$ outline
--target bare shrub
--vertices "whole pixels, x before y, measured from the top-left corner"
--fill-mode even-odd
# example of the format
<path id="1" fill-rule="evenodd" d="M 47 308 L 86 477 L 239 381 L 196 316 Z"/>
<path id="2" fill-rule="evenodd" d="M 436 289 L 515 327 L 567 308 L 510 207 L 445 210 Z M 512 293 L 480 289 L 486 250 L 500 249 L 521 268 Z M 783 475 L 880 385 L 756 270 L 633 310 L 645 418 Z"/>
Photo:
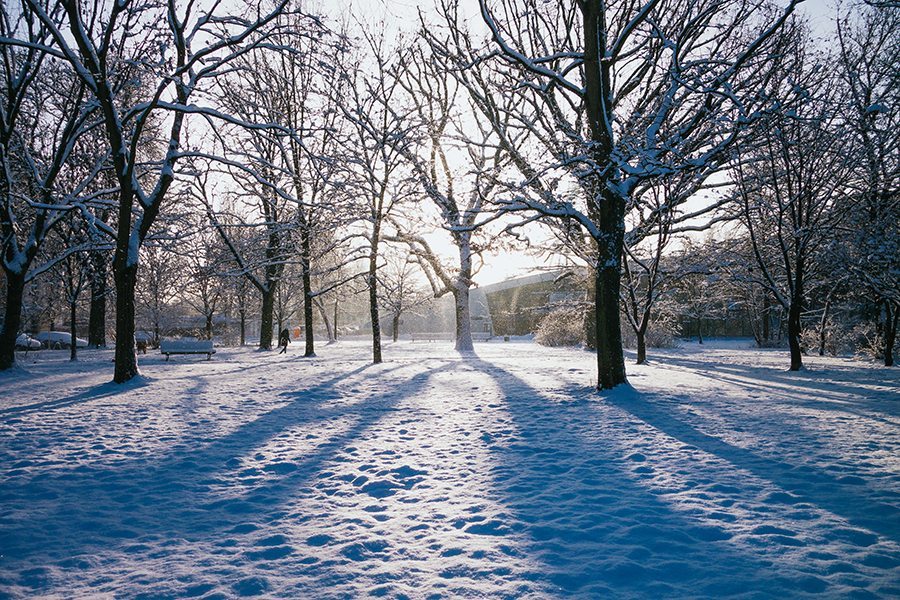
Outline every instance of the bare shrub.
<path id="1" fill-rule="evenodd" d="M 535 333 L 535 341 L 542 345 L 554 347 L 563 346 L 578 346 L 584 344 L 584 317 L 583 312 L 577 309 L 565 308 L 555 310 L 547 314 L 541 321 Z"/>

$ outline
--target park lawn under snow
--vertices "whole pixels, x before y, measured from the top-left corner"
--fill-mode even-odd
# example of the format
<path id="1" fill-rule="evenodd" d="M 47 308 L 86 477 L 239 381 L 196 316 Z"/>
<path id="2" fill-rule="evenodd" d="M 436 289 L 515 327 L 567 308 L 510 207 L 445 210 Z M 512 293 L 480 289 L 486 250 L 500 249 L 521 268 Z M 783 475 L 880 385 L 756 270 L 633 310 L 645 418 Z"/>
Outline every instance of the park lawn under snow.
<path id="1" fill-rule="evenodd" d="M 227 597 L 255 595 L 286 598 L 391 597 L 586 597 L 899 597 L 900 587 L 900 392 L 897 371 L 852 360 L 808 357 L 808 371 L 788 373 L 785 352 L 751 350 L 746 343 L 656 352 L 649 366 L 627 366 L 632 387 L 601 395 L 591 389 L 594 355 L 575 349 L 550 349 L 527 343 L 484 343 L 462 356 L 446 344 L 396 343 L 385 347 L 386 363 L 371 366 L 366 343 L 343 342 L 319 348 L 319 358 L 303 359 L 295 346 L 286 355 L 224 348 L 210 361 L 194 357 L 141 357 L 143 381 L 115 387 L 109 352 L 83 352 L 81 361 L 70 365 L 64 352 L 42 352 L 0 381 L 0 597 Z"/>

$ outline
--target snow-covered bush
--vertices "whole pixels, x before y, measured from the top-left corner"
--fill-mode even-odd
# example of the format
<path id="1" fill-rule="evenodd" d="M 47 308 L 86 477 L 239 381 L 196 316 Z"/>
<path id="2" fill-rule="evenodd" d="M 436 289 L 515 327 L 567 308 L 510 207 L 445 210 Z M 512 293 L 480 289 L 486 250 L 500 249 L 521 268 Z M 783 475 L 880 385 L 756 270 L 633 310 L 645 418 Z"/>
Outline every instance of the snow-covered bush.
<path id="1" fill-rule="evenodd" d="M 852 355 L 856 350 L 856 335 L 853 328 L 844 324 L 828 321 L 825 329 L 824 352 L 831 356 L 843 356 Z M 818 325 L 805 328 L 801 338 L 801 345 L 808 353 L 818 354 L 821 341 L 820 334 L 820 329 Z"/>
<path id="2" fill-rule="evenodd" d="M 570 308 L 561 308 L 548 313 L 541 321 L 535 334 L 535 341 L 542 345 L 554 347 L 559 346 L 577 346 L 584 343 L 584 316 L 582 310 Z"/>
<path id="3" fill-rule="evenodd" d="M 679 323 L 677 317 L 673 314 L 668 314 L 656 315 L 651 321 L 645 334 L 645 343 L 648 348 L 672 348 L 677 346 L 677 337 L 680 333 Z M 635 348 L 637 344 L 636 334 L 626 319 L 622 318 L 622 326 L 623 345 L 629 348 Z"/>
<path id="4" fill-rule="evenodd" d="M 867 322 L 860 323 L 853 328 L 849 337 L 853 340 L 857 357 L 876 360 L 880 360 L 884 358 L 884 341 L 881 334 L 872 323 Z"/>

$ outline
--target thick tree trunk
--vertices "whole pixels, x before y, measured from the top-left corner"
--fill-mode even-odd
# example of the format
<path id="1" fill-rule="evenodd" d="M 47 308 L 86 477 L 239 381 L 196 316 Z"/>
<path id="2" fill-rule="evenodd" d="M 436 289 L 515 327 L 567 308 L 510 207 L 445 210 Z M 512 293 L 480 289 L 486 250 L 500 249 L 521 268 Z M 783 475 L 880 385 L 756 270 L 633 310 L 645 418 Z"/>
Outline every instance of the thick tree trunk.
<path id="1" fill-rule="evenodd" d="M 621 264 L 626 199 L 617 190 L 621 189 L 617 171 L 613 168 L 610 160 L 614 147 L 612 82 L 609 62 L 603 60 L 609 49 L 607 34 L 605 4 L 596 2 L 585 2 L 580 4 L 583 15 L 584 39 L 584 101 L 591 142 L 590 153 L 597 170 L 593 175 L 585 179 L 589 214 L 593 223 L 597 226 L 597 260 L 595 276 L 595 296 L 598 379 L 597 386 L 599 390 L 610 389 L 626 382 L 620 318 L 619 312 Z"/>
<path id="2" fill-rule="evenodd" d="M 399 337 L 400 315 L 395 313 L 392 317 L 392 338 L 393 342 L 397 342 Z"/>
<path id="3" fill-rule="evenodd" d="M 456 337 L 455 350 L 460 351 L 473 351 L 474 347 L 472 337 L 470 303 L 470 288 L 472 281 L 471 232 L 461 232 L 458 237 L 458 245 L 460 261 L 460 271 L 454 283 L 455 287 L 453 294 L 455 303 Z"/>
<path id="4" fill-rule="evenodd" d="M 0 370 L 7 370 L 15 365 L 15 345 L 19 327 L 21 323 L 21 314 L 25 284 L 25 275 L 6 271 L 6 301 L 3 325 L 0 329 Z"/>
<path id="5" fill-rule="evenodd" d="M 88 330 L 88 340 L 90 348 L 100 348 L 106 346 L 106 313 L 107 281 L 106 262 L 101 253 L 96 253 L 92 258 L 91 297 Z"/>
<path id="6" fill-rule="evenodd" d="M 205 316 L 205 330 L 206 340 L 213 340 L 213 313 L 207 312 Z"/>
<path id="7" fill-rule="evenodd" d="M 458 351 L 474 351 L 471 327 L 470 306 L 470 290 L 467 284 L 458 282 L 454 295 L 456 324 L 456 340 L 455 349 Z"/>
<path id="8" fill-rule="evenodd" d="M 262 298 L 259 350 L 272 350 L 275 289 L 275 284 L 270 282 L 269 286 L 266 290 L 261 292 Z"/>
<path id="9" fill-rule="evenodd" d="M 615 258 L 611 258 L 614 267 L 602 261 L 608 260 L 605 256 L 601 256 L 595 278 L 595 301 L 596 321 L 595 325 L 597 345 L 598 389 L 602 390 L 611 389 L 627 381 L 625 376 L 624 355 L 622 347 L 621 325 L 619 315 L 619 266 Z"/>
<path id="10" fill-rule="evenodd" d="M 900 318 L 897 313 L 897 307 L 893 306 L 889 300 L 885 305 L 885 311 L 886 315 L 884 341 L 884 365 L 889 367 L 894 365 L 893 351 Z"/>
<path id="11" fill-rule="evenodd" d="M 301 242 L 301 261 L 304 307 L 305 349 L 304 357 L 315 357 L 313 318 L 313 298 L 311 280 L 311 248 L 308 231 L 303 231 Z"/>
<path id="12" fill-rule="evenodd" d="M 139 375 L 137 358 L 134 341 L 135 325 L 135 288 L 137 280 L 138 264 L 127 264 L 127 246 L 125 249 L 117 248 L 117 254 L 114 264 L 114 275 L 116 290 L 116 335 L 114 381 L 118 383 L 124 383 Z"/>
<path id="13" fill-rule="evenodd" d="M 240 321 L 239 344 L 242 347 L 246 344 L 246 310 L 239 310 Z"/>

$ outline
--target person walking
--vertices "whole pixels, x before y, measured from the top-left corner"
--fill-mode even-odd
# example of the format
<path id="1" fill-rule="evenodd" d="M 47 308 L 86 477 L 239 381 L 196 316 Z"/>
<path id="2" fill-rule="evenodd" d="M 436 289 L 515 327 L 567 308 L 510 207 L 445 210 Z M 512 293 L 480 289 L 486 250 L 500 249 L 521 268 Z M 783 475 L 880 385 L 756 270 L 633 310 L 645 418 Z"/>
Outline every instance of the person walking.
<path id="1" fill-rule="evenodd" d="M 282 354 L 286 352 L 287 346 L 290 342 L 290 333 L 288 328 L 284 328 L 280 333 L 279 338 L 279 346 L 281 346 L 281 350 L 278 354 Z"/>

